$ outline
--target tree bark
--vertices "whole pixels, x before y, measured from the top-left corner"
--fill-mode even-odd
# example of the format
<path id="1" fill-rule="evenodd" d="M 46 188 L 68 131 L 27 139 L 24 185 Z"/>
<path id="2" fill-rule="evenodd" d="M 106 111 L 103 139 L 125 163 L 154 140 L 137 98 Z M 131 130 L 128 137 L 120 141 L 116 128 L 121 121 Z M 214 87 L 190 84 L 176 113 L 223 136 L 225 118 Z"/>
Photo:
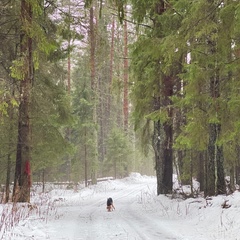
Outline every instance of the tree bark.
<path id="1" fill-rule="evenodd" d="M 155 166 L 157 181 L 157 195 L 164 193 L 163 188 L 164 190 L 163 184 L 164 172 L 163 174 L 164 168 L 164 162 L 162 161 L 161 150 L 161 139 L 160 139 L 162 134 L 161 133 L 161 126 L 160 121 L 154 121 L 154 131 L 153 135 L 152 144 L 154 150 L 155 160 Z"/>
<path id="2" fill-rule="evenodd" d="M 209 79 L 210 85 L 209 83 L 210 96 L 212 99 L 212 108 L 214 108 L 214 112 L 215 116 L 214 116 L 219 122 L 214 122 L 209 124 L 209 133 L 208 156 L 208 174 L 207 179 L 208 177 L 207 195 L 212 195 L 221 194 L 226 192 L 224 175 L 223 162 L 224 162 L 223 155 L 223 147 L 218 145 L 218 141 L 221 131 L 221 120 L 219 114 L 219 105 L 217 101 L 220 96 L 220 79 L 218 66 L 218 60 L 216 55 L 218 47 L 216 41 L 210 39 L 207 39 L 209 48 L 209 55 L 215 58 L 212 63 L 209 64 L 208 68 L 212 73 Z M 214 13 L 211 17 L 211 20 L 217 24 L 218 19 L 216 17 Z M 207 0 L 210 4 L 214 3 L 214 0 Z M 216 30 L 214 30 L 213 34 L 216 34 Z"/>
<path id="3" fill-rule="evenodd" d="M 112 92 L 113 73 L 114 58 L 114 54 L 115 46 L 114 47 L 115 41 L 115 19 L 114 15 L 112 20 L 111 35 L 111 40 L 110 57 L 110 61 L 109 78 L 109 85 L 108 94 L 107 109 L 107 113 L 108 119 L 107 117 L 108 125 L 108 129 L 110 129 L 110 122 L 111 110 Z"/>
<path id="4" fill-rule="evenodd" d="M 67 67 L 67 90 L 70 97 L 71 94 L 71 50 L 70 52 L 71 46 L 71 38 L 69 35 L 68 40 L 68 50 Z M 71 158 L 68 154 L 67 159 L 67 177 L 69 182 L 71 182 L 71 173 L 72 163 Z M 71 131 L 69 127 L 66 130 L 66 136 L 68 141 L 70 141 L 71 135 Z M 70 4 L 69 2 L 68 9 L 68 13 L 70 17 L 71 14 L 71 9 Z M 68 31 L 71 31 L 71 27 L 70 18 L 69 20 Z"/>
<path id="5" fill-rule="evenodd" d="M 215 183 L 216 179 L 216 175 L 215 170 L 216 166 L 217 154 L 217 148 L 216 144 L 217 136 L 217 131 L 216 124 L 210 124 L 209 127 L 209 135 L 208 154 L 208 172 L 207 178 L 208 180 L 207 185 L 208 183 L 207 190 L 207 195 L 212 196 L 216 194 L 216 188 L 215 190 L 216 185 Z"/>
<path id="6" fill-rule="evenodd" d="M 172 125 L 168 123 L 165 123 L 164 126 L 164 133 L 165 137 L 163 145 L 163 153 L 164 153 L 162 161 L 164 162 L 163 167 L 164 167 L 163 184 L 162 194 L 172 193 L 172 187 L 173 181 L 172 183 L 173 167 L 173 159 L 172 161 L 173 156 L 172 141 L 172 136 L 173 132 L 172 129 Z"/>
<path id="7" fill-rule="evenodd" d="M 204 167 L 205 169 L 204 162 L 204 152 L 202 151 L 200 152 L 198 152 L 198 161 L 197 176 L 197 180 L 199 181 L 200 185 L 200 191 L 204 191 Z"/>
<path id="8" fill-rule="evenodd" d="M 44 194 L 45 190 L 45 169 L 43 169 L 42 172 L 42 191 Z"/>
<path id="9" fill-rule="evenodd" d="M 217 141 L 221 132 L 221 125 L 218 123 L 210 123 L 209 126 L 209 134 L 208 155 L 208 173 L 207 177 L 208 181 L 207 192 L 206 194 L 211 196 L 214 195 L 222 194 L 226 192 L 225 180 L 224 175 L 224 170 L 223 166 L 224 162 L 223 153 L 223 147 L 218 145 Z M 213 96 L 216 97 L 216 91 Z"/>
<path id="10" fill-rule="evenodd" d="M 237 157 L 235 165 L 235 180 L 236 184 L 240 185 L 240 146 L 237 145 L 236 148 Z"/>
<path id="11" fill-rule="evenodd" d="M 85 169 L 84 170 L 85 187 L 87 187 L 88 183 L 88 168 L 87 153 L 87 143 L 86 145 L 87 139 L 87 130 L 85 126 L 84 133 L 85 142 L 84 145 L 84 165 Z"/>
<path id="12" fill-rule="evenodd" d="M 128 130 L 128 111 L 129 113 L 128 104 L 128 36 L 127 21 L 124 21 L 124 89 L 123 104 L 124 122 L 124 129 L 126 133 Z"/>
<path id="13" fill-rule="evenodd" d="M 13 143 L 13 115 L 14 110 L 12 105 L 10 103 L 9 106 L 8 112 L 9 118 L 9 141 L 8 146 L 7 163 L 7 172 L 6 179 L 5 196 L 5 203 L 8 203 L 9 199 L 10 191 L 10 186 L 11 168 L 12 167 L 11 160 L 11 155 L 12 155 L 11 151 Z M 14 90 L 12 90 L 12 96 L 14 96 Z"/>
<path id="14" fill-rule="evenodd" d="M 31 94 L 33 77 L 34 77 L 33 73 L 32 44 L 32 38 L 28 34 L 26 28 L 31 28 L 32 20 L 32 7 L 30 2 L 25 0 L 21 0 L 21 25 L 26 27 L 22 27 L 20 38 L 20 46 L 21 58 L 23 62 L 23 78 L 20 84 L 20 103 L 19 108 L 18 131 L 18 140 L 17 147 L 16 164 L 14 184 L 13 199 L 14 202 L 26 202 L 30 201 L 30 176 L 31 144 L 31 135 L 30 114 L 30 110 Z"/>
<path id="15" fill-rule="evenodd" d="M 163 193 L 170 193 L 172 190 L 172 184 L 173 164 L 173 146 L 172 148 L 173 142 L 173 126 L 172 122 L 173 116 L 171 104 L 172 103 L 170 99 L 173 94 L 173 80 L 171 76 L 167 78 L 165 75 L 164 80 L 164 88 L 163 92 L 164 94 L 163 105 L 167 110 L 168 114 L 168 118 L 169 120 L 164 123 L 164 133 L 165 137 L 164 148 L 164 155 L 163 160 L 165 163 L 164 180 L 163 178 L 165 188 Z"/>
<path id="16" fill-rule="evenodd" d="M 172 186 L 173 164 L 172 157 L 173 159 L 172 142 L 172 138 L 173 134 L 172 125 L 168 123 L 161 124 L 160 121 L 154 121 L 153 143 L 152 143 L 155 155 L 155 164 L 157 180 L 157 194 L 167 194 L 172 192 Z M 160 104 L 160 98 L 155 98 L 155 106 L 156 106 Z"/>
<path id="17" fill-rule="evenodd" d="M 171 76 L 167 76 L 163 74 L 162 77 L 163 79 L 161 89 L 160 89 L 162 96 L 154 98 L 153 108 L 155 111 L 160 109 L 161 107 L 167 110 L 168 120 L 162 124 L 161 124 L 159 120 L 154 122 L 153 146 L 155 154 L 156 169 L 157 181 L 157 194 L 167 194 L 172 192 L 172 185 L 173 163 L 173 151 L 172 147 L 173 141 L 173 115 L 171 105 L 171 100 L 170 98 L 173 94 L 173 80 Z M 165 10 L 165 4 L 163 0 L 160 0 L 155 6 L 155 14 L 159 15 L 163 14 Z M 159 32 L 161 32 L 161 23 L 155 17 L 153 20 L 155 31 L 158 29 L 156 37 L 160 38 L 163 36 Z"/>
<path id="18" fill-rule="evenodd" d="M 225 176 L 224 171 L 224 159 L 223 150 L 223 146 L 218 146 L 217 144 L 216 148 L 217 152 L 216 155 L 217 173 L 217 177 L 216 190 L 217 190 L 216 194 L 225 194 L 226 192 Z M 220 124 L 215 127 L 217 127 L 218 135 L 218 137 L 221 131 L 221 126 Z"/>
<path id="19" fill-rule="evenodd" d="M 93 114 L 92 116 L 94 125 L 97 125 L 97 118 L 96 99 L 96 82 L 95 57 L 95 53 L 96 43 L 94 27 L 94 11 L 92 6 L 90 9 L 90 37 L 89 35 L 90 41 L 90 58 L 91 78 L 91 86 L 92 92 L 93 110 Z M 94 151 L 93 156 L 91 167 L 91 172 L 92 184 L 96 184 L 97 182 L 96 170 L 97 166 L 97 161 L 98 141 L 98 136 L 97 131 L 94 126 L 93 132 Z"/>

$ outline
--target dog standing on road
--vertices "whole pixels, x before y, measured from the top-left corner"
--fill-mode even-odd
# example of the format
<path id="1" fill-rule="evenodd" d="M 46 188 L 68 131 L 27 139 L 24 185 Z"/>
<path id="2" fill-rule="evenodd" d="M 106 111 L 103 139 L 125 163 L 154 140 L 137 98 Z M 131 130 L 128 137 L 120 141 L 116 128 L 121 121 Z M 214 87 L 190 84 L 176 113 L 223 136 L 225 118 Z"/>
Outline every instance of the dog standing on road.
<path id="1" fill-rule="evenodd" d="M 115 211 L 115 208 L 113 204 L 113 200 L 110 196 L 107 200 L 107 208 L 108 212 L 113 211 L 113 208 Z"/>

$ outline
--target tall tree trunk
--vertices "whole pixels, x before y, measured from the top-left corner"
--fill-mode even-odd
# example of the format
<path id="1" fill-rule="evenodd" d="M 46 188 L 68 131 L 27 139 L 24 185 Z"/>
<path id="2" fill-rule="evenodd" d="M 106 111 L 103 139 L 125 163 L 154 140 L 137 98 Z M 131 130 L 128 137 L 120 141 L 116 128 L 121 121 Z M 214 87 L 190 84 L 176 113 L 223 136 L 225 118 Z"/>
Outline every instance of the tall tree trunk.
<path id="1" fill-rule="evenodd" d="M 44 194 L 45 190 L 45 169 L 43 169 L 42 172 L 42 191 Z"/>
<path id="2" fill-rule="evenodd" d="M 71 48 L 70 43 L 70 38 L 68 41 L 68 69 L 67 74 L 68 72 L 67 77 L 67 87 L 68 93 L 70 96 L 71 92 L 71 59 L 70 46 Z"/>
<path id="3" fill-rule="evenodd" d="M 92 6 L 90 9 L 90 57 L 91 77 L 92 100 L 93 102 L 93 112 L 92 117 L 93 115 L 93 121 L 94 125 L 97 126 L 97 118 L 96 99 L 96 90 L 97 92 L 96 86 L 96 82 L 95 57 L 95 53 L 96 43 L 94 27 L 94 11 Z M 91 167 L 91 172 L 92 184 L 94 184 L 97 182 L 96 178 L 97 178 L 96 174 L 97 166 L 97 159 L 98 143 L 98 139 L 97 141 L 98 136 L 96 127 L 93 130 L 94 151 Z"/>
<path id="4" fill-rule="evenodd" d="M 13 141 L 13 119 L 14 109 L 9 100 L 8 114 L 9 118 L 9 139 L 8 146 L 7 163 L 7 172 L 6 179 L 5 196 L 5 202 L 6 204 L 9 200 L 10 190 L 10 184 L 11 170 L 12 166 L 11 161 Z M 14 97 L 15 93 L 14 89 L 14 85 L 12 91 L 11 96 Z"/>
<path id="5" fill-rule="evenodd" d="M 5 203 L 8 203 L 9 199 L 10 191 L 10 181 L 11 165 L 11 155 L 12 154 L 8 153 L 7 160 L 7 173 L 6 180 L 5 195 Z"/>
<path id="6" fill-rule="evenodd" d="M 114 160 L 114 178 L 117 179 L 117 162 L 118 161 Z"/>
<path id="7" fill-rule="evenodd" d="M 217 162 L 217 177 L 216 190 L 217 190 L 216 194 L 225 194 L 226 192 L 225 176 L 224 171 L 224 159 L 223 150 L 223 146 L 218 146 L 217 144 L 216 164 Z M 216 127 L 218 128 L 218 138 L 221 131 L 221 125 Z"/>
<path id="8" fill-rule="evenodd" d="M 71 38 L 69 35 L 68 40 L 68 57 L 67 66 L 68 64 L 67 71 L 67 86 L 68 94 L 70 97 L 71 91 L 71 50 L 70 52 L 71 46 Z M 71 182 L 71 166 L 72 164 L 70 156 L 68 154 L 67 159 L 67 167 L 68 181 Z M 71 133 L 71 131 L 69 127 L 66 129 L 66 133 L 68 141 L 70 141 Z M 71 3 L 69 1 L 68 10 L 69 18 L 71 15 L 71 9 L 70 5 Z M 69 23 L 68 27 L 68 31 L 72 31 L 71 30 L 70 18 L 68 21 Z"/>
<path id="9" fill-rule="evenodd" d="M 240 185 L 240 147 L 238 144 L 236 147 L 236 156 L 235 171 L 235 180 L 236 184 Z"/>
<path id="10" fill-rule="evenodd" d="M 87 139 L 87 130 L 85 126 L 84 132 L 84 136 L 85 140 L 84 145 L 84 163 L 85 169 L 84 174 L 85 172 L 84 176 L 85 175 L 84 177 L 85 181 L 85 187 L 87 187 L 88 183 L 88 168 L 87 153 L 87 143 L 86 145 Z"/>
<path id="11" fill-rule="evenodd" d="M 195 196 L 194 195 L 194 191 L 193 180 L 193 152 L 194 151 L 190 150 L 190 179 L 191 193 L 191 197 Z"/>
<path id="12" fill-rule="evenodd" d="M 10 104 L 9 115 L 9 125 L 10 123 L 9 130 L 9 140 L 8 147 L 7 164 L 7 174 L 6 179 L 5 196 L 5 202 L 6 204 L 9 200 L 10 188 L 10 183 L 11 165 L 11 153 L 12 145 L 13 127 L 13 122 L 12 124 L 13 118 L 13 108 Z"/>
<path id="13" fill-rule="evenodd" d="M 160 121 L 156 121 L 155 120 L 154 125 L 153 141 L 152 143 L 154 151 L 155 159 L 155 167 L 157 179 L 157 195 L 162 194 L 163 192 L 163 180 L 164 172 L 163 174 L 164 168 L 163 163 L 161 155 L 161 143 L 160 139 L 161 133 L 161 126 Z M 158 99 L 155 99 L 155 103 L 157 100 Z"/>
<path id="14" fill-rule="evenodd" d="M 220 83 L 218 65 L 218 60 L 216 56 L 213 63 L 209 64 L 209 69 L 213 72 L 210 78 L 210 96 L 213 101 L 213 106 L 211 106 L 215 108 L 215 116 L 219 122 L 217 123 L 209 123 L 209 133 L 208 156 L 208 174 L 207 179 L 208 177 L 207 195 L 221 194 L 226 192 L 225 185 L 224 173 L 223 164 L 224 159 L 223 158 L 223 147 L 218 145 L 218 141 L 221 131 L 221 126 L 219 116 L 219 105 L 216 100 L 220 97 Z M 217 44 L 215 41 L 208 39 L 208 44 L 210 49 L 209 54 L 212 56 L 216 55 L 217 49 Z M 218 19 L 216 18 L 216 14 L 212 14 L 211 19 L 213 22 L 217 23 Z M 208 0 L 208 4 L 214 4 L 214 0 Z M 217 32 L 212 32 L 215 34 Z"/>
<path id="15" fill-rule="evenodd" d="M 111 35 L 111 40 L 110 57 L 110 67 L 109 72 L 110 70 L 109 77 L 109 85 L 108 98 L 107 107 L 108 123 L 108 127 L 110 130 L 110 122 L 111 110 L 112 92 L 113 73 L 114 55 L 114 51 L 115 33 L 115 18 L 114 15 L 112 20 Z"/>
<path id="16" fill-rule="evenodd" d="M 173 158 L 172 149 L 172 126 L 169 126 L 171 125 L 166 123 L 162 124 L 161 125 L 160 121 L 155 121 L 154 126 L 153 143 L 152 143 L 155 155 L 155 164 L 157 180 L 157 194 L 166 194 L 171 193 L 172 189 L 173 162 L 172 159 Z M 155 106 L 160 105 L 160 98 L 155 98 Z"/>
<path id="17" fill-rule="evenodd" d="M 173 95 L 173 80 L 171 76 L 167 76 L 163 75 L 162 89 L 161 92 L 162 94 L 161 99 L 155 97 L 154 102 L 154 111 L 159 110 L 161 106 L 166 109 L 168 113 L 168 118 L 169 120 L 161 124 L 159 120 L 154 122 L 153 146 L 155 154 L 156 169 L 157 181 L 157 194 L 166 194 L 172 192 L 172 185 L 173 163 L 173 151 L 172 147 L 173 141 L 173 116 L 170 97 Z M 165 4 L 163 0 L 160 0 L 155 7 L 155 13 L 158 15 L 162 15 L 165 10 Z M 153 19 L 155 31 L 157 32 L 157 37 L 161 38 L 162 34 L 158 32 L 161 32 L 161 24 L 158 19 Z"/>
<path id="18" fill-rule="evenodd" d="M 123 116 L 123 111 L 122 107 L 120 107 L 118 108 L 119 105 L 117 105 L 117 109 L 116 114 L 117 112 L 116 118 L 117 126 L 122 129 L 123 128 L 124 130 L 123 121 L 124 123 Z M 118 62 L 117 60 L 116 65 L 116 74 L 118 82 L 121 82 L 122 77 L 121 74 L 122 67 L 119 60 Z M 122 47 L 123 46 L 119 44 L 120 42 L 120 31 L 117 31 L 117 38 L 116 40 L 117 44 L 116 51 L 121 51 Z M 120 94 L 117 94 L 117 102 L 122 104 L 122 96 L 121 98 Z M 118 29 L 120 28 L 119 24 L 118 22 L 116 29 Z"/>
<path id="19" fill-rule="evenodd" d="M 164 178 L 163 180 L 165 188 L 163 193 L 168 193 L 172 191 L 172 184 L 173 164 L 173 126 L 172 122 L 173 116 L 171 105 L 172 103 L 170 99 L 172 97 L 173 93 L 173 85 L 172 81 L 173 81 L 172 77 L 165 77 L 164 80 L 164 99 L 162 103 L 163 107 L 167 108 L 168 116 L 169 120 L 167 121 L 163 124 L 164 134 L 165 141 L 163 147 L 164 154 L 163 159 L 165 168 L 164 171 Z"/>
<path id="20" fill-rule="evenodd" d="M 204 162 L 204 152 L 202 151 L 200 152 L 198 152 L 198 162 L 197 175 L 197 179 L 200 184 L 200 191 L 204 191 L 204 167 L 205 169 Z"/>
<path id="21" fill-rule="evenodd" d="M 185 125 L 186 124 L 185 115 L 186 115 L 184 109 L 180 108 L 176 108 L 175 110 L 174 108 L 173 124 L 174 139 L 179 136 L 179 135 L 181 132 L 181 127 Z M 174 154 L 173 161 L 177 175 L 178 181 L 181 186 L 182 183 L 183 165 L 183 161 L 186 150 L 180 149 L 179 149 L 174 152 Z M 176 92 L 177 96 L 179 99 L 183 98 L 183 82 L 181 79 L 177 78 L 176 87 Z M 178 67 L 179 68 L 179 72 L 183 71 L 181 69 L 182 67 L 180 63 Z M 182 61 L 185 61 L 186 57 L 184 56 Z"/>
<path id="22" fill-rule="evenodd" d="M 235 174 L 234 167 L 233 165 L 230 169 L 230 180 L 227 185 L 228 185 L 227 194 L 232 194 L 235 190 L 235 184 L 234 179 L 235 181 L 235 176 L 234 176 Z"/>
<path id="23" fill-rule="evenodd" d="M 128 111 L 129 113 L 128 104 L 128 34 L 127 21 L 124 21 L 124 89 L 123 104 L 124 122 L 124 129 L 127 133 L 128 129 Z"/>
<path id="24" fill-rule="evenodd" d="M 98 79 L 98 100 L 97 113 L 98 119 L 97 117 L 98 127 L 98 161 L 101 165 L 101 167 L 99 170 L 100 174 L 102 174 L 102 167 L 105 153 L 104 155 L 105 150 L 104 147 L 104 142 L 106 130 L 106 123 L 105 114 L 106 114 L 104 106 L 105 106 L 105 95 L 106 95 L 104 82 L 102 76 L 99 76 Z"/>
<path id="25" fill-rule="evenodd" d="M 217 142 L 221 132 L 221 124 L 219 123 L 210 123 L 209 126 L 209 134 L 208 155 L 208 174 L 207 179 L 208 177 L 207 195 L 209 195 L 222 194 L 226 192 L 224 175 L 223 160 L 224 162 L 223 155 L 223 147 L 219 146 Z M 220 84 L 218 76 L 216 76 L 211 78 L 210 87 L 211 92 L 211 96 L 214 100 L 220 96 L 219 89 L 219 84 Z M 216 106 L 216 115 L 218 114 L 217 110 L 218 106 Z"/>
<path id="26" fill-rule="evenodd" d="M 30 2 L 26 0 L 21 0 L 21 23 L 22 27 L 20 39 L 20 47 L 21 55 L 23 62 L 23 78 L 20 84 L 20 103 L 19 108 L 18 131 L 18 140 L 17 147 L 16 164 L 14 184 L 13 199 L 14 202 L 26 202 L 30 201 L 30 179 L 31 141 L 30 109 L 31 95 L 33 76 L 34 78 L 33 71 L 32 46 L 32 40 L 28 33 L 26 28 L 31 28 L 32 22 L 32 7 Z"/>
<path id="27" fill-rule="evenodd" d="M 216 161 L 216 141 L 217 135 L 216 128 L 215 124 L 210 124 L 209 127 L 209 134 L 208 153 L 208 163 L 207 180 L 207 190 L 206 194 L 211 196 L 214 195 L 215 195 L 215 183 L 216 177 L 215 173 Z"/>
<path id="28" fill-rule="evenodd" d="M 172 125 L 168 123 L 165 123 L 164 126 L 164 130 L 165 140 L 163 146 L 164 155 L 162 160 L 164 163 L 164 169 L 163 188 L 163 192 L 161 193 L 165 194 L 169 193 L 172 191 L 172 187 L 173 181 L 172 183 L 173 167 L 173 159 L 172 138 L 173 131 L 172 129 Z"/>
<path id="29" fill-rule="evenodd" d="M 68 67 L 67 82 L 68 83 L 67 86 L 69 96 L 71 93 L 71 60 L 70 45 L 70 38 L 68 41 L 68 50 L 69 48 L 68 53 Z"/>

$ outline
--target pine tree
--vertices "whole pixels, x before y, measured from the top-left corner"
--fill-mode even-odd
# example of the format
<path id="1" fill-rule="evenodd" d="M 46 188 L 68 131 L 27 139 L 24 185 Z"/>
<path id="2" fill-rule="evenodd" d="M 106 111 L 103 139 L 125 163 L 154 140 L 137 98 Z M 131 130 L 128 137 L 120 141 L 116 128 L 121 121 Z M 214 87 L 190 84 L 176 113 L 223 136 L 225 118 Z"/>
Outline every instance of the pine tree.
<path id="1" fill-rule="evenodd" d="M 186 7 L 187 16 L 183 21 L 179 33 L 179 37 L 185 41 L 187 48 L 182 44 L 178 51 L 187 51 L 190 58 L 185 66 L 185 70 L 182 75 L 185 83 L 184 85 L 185 95 L 181 102 L 186 110 L 186 125 L 176 141 L 180 140 L 181 144 L 185 144 L 188 148 L 202 151 L 202 159 L 205 163 L 205 180 L 206 186 L 205 191 L 205 195 L 223 194 L 226 190 L 224 177 L 226 169 L 226 163 L 224 159 L 226 155 L 226 148 L 228 145 L 225 136 L 232 124 L 232 121 L 226 121 L 226 113 L 229 109 L 228 108 L 226 99 L 231 98 L 232 94 L 228 84 L 231 80 L 234 67 L 232 42 L 235 42 L 233 31 L 236 19 L 234 14 L 237 4 L 233 1 L 228 1 L 222 4 L 217 1 L 197 1 L 199 2 Z"/>
<path id="2" fill-rule="evenodd" d="M 143 117 L 147 118 L 146 126 L 152 127 L 149 122 L 153 120 L 152 144 L 155 154 L 156 170 L 158 186 L 157 193 L 159 194 L 172 192 L 173 155 L 173 120 L 172 97 L 174 93 L 174 86 L 178 80 L 177 75 L 179 72 L 178 68 L 173 65 L 168 65 L 168 57 L 169 53 L 164 53 L 166 50 L 176 52 L 173 45 L 165 46 L 164 41 L 178 26 L 178 16 L 174 16 L 172 11 L 168 14 L 165 13 L 168 6 L 163 0 L 156 3 L 144 4 L 140 5 L 133 1 L 134 16 L 136 20 L 141 21 L 145 20 L 146 12 L 152 22 L 151 29 L 146 29 L 146 36 L 141 36 L 137 42 L 132 57 L 132 67 L 134 76 L 133 80 L 134 84 L 133 88 L 135 108 L 135 121 L 137 128 Z M 165 23 L 170 19 L 170 15 L 172 18 L 171 25 L 174 29 L 169 29 Z M 182 58 L 177 53 L 173 63 L 178 67 L 177 61 Z"/>
<path id="3" fill-rule="evenodd" d="M 33 11 L 32 4 L 24 0 L 21 0 L 21 15 L 20 17 L 21 21 L 22 31 L 20 35 L 20 51 L 21 63 L 23 67 L 22 72 L 20 87 L 20 102 L 19 109 L 18 132 L 18 141 L 17 148 L 16 165 L 14 185 L 13 201 L 25 202 L 30 201 L 30 188 L 31 184 L 30 179 L 30 170 L 31 152 L 30 154 L 31 146 L 31 134 L 30 111 L 30 104 L 32 83 L 34 78 L 33 67 L 33 46 L 32 37 L 29 32 L 31 32 L 33 17 Z"/>
<path id="4" fill-rule="evenodd" d="M 20 80 L 20 98 L 19 109 L 18 138 L 16 163 L 13 198 L 14 201 L 18 201 L 25 202 L 30 200 L 30 189 L 31 181 L 30 162 L 34 169 L 38 168 L 38 170 L 43 169 L 48 165 L 47 162 L 51 157 L 44 157 L 44 155 L 49 153 L 49 149 L 45 152 L 41 152 L 38 143 L 42 143 L 43 139 L 55 138 L 56 141 L 52 141 L 56 146 L 61 140 L 59 129 L 55 132 L 54 126 L 65 123 L 67 118 L 69 122 L 69 115 L 66 114 L 66 105 L 67 101 L 63 100 L 63 94 L 59 92 L 63 89 L 60 83 L 56 86 L 46 77 L 52 70 L 53 64 L 49 64 L 41 69 L 44 64 L 38 59 L 43 59 L 50 62 L 49 54 L 56 50 L 56 42 L 53 38 L 55 32 L 53 30 L 53 23 L 48 19 L 47 10 L 43 8 L 42 2 L 36 1 L 23 1 L 21 3 L 21 9 L 20 22 L 21 26 L 20 39 L 20 55 L 14 62 L 11 74 L 15 79 Z M 52 87 L 51 91 L 55 91 L 56 95 L 52 95 L 50 102 L 46 101 L 47 91 L 44 92 L 46 99 L 44 99 L 42 92 L 37 90 L 39 86 L 48 88 Z M 49 113 L 54 108 L 56 115 L 49 117 L 42 114 L 48 106 L 51 101 L 52 106 L 48 109 Z M 45 163 L 39 167 L 38 163 L 33 161 L 38 158 Z M 41 96 L 47 103 L 44 105 L 37 101 Z M 57 51 L 50 57 L 53 59 Z M 48 125 L 50 117 L 51 126 Z M 44 131 L 39 130 L 39 127 L 44 129 Z M 46 31 L 51 29 L 51 33 Z M 51 78 L 54 79 L 54 73 Z M 43 128 L 44 125 L 49 127 Z M 63 151 L 64 147 L 60 146 Z M 40 144 L 42 148 L 44 144 Z M 36 154 L 40 152 L 41 154 Z"/>

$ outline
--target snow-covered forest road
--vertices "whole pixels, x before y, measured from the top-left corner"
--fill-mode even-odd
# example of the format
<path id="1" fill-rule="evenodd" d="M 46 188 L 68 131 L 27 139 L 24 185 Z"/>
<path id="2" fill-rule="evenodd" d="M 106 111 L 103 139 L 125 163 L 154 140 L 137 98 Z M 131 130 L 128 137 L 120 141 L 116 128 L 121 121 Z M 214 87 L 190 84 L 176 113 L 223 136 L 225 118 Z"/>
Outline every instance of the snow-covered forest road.
<path id="1" fill-rule="evenodd" d="M 155 214 L 151 210 L 150 205 L 148 211 L 148 201 L 152 198 L 155 191 L 156 185 L 142 182 L 137 182 L 121 189 L 120 185 L 113 189 L 107 189 L 102 192 L 97 192 L 93 191 L 92 195 L 82 197 L 82 200 L 75 204 L 74 201 L 68 206 L 60 206 L 58 210 L 59 214 L 59 219 L 52 221 L 48 224 L 49 230 L 48 235 L 49 239 L 76 240 L 108 240 L 112 239 L 119 240 L 131 240 L 135 239 L 139 240 L 170 239 L 181 239 L 171 232 L 171 228 L 166 220 L 163 222 L 156 218 Z M 112 197 L 114 201 L 115 211 L 107 212 L 106 207 L 106 201 L 108 197 Z"/>
<path id="2" fill-rule="evenodd" d="M 87 187 L 79 186 L 76 190 L 71 189 L 67 190 L 63 187 L 49 186 L 48 193 L 42 194 L 37 194 L 37 192 L 33 195 L 32 202 L 37 204 L 37 208 L 34 208 L 29 214 L 27 211 L 24 217 L 14 225 L 10 209 L 9 221 L 5 221 L 2 225 L 0 239 L 7 240 L 110 240 L 223 240 L 240 240 L 239 234 L 240 192 L 238 191 L 231 195 L 227 196 L 221 195 L 207 199 L 201 197 L 195 198 L 190 198 L 183 200 L 179 198 L 172 198 L 162 195 L 156 196 L 156 177 L 141 176 L 140 174 L 134 173 L 126 178 L 106 181 Z M 106 202 L 108 197 L 112 197 L 116 209 L 112 212 L 107 212 L 106 207 Z M 1 219 L 7 219 L 6 211 L 11 205 L 2 206 L 2 212 Z M 22 208 L 21 204 L 18 212 L 14 214 L 14 218 L 19 218 L 22 211 L 28 210 L 28 207 Z M 223 208 L 221 204 L 225 203 L 229 204 L 229 208 Z"/>

